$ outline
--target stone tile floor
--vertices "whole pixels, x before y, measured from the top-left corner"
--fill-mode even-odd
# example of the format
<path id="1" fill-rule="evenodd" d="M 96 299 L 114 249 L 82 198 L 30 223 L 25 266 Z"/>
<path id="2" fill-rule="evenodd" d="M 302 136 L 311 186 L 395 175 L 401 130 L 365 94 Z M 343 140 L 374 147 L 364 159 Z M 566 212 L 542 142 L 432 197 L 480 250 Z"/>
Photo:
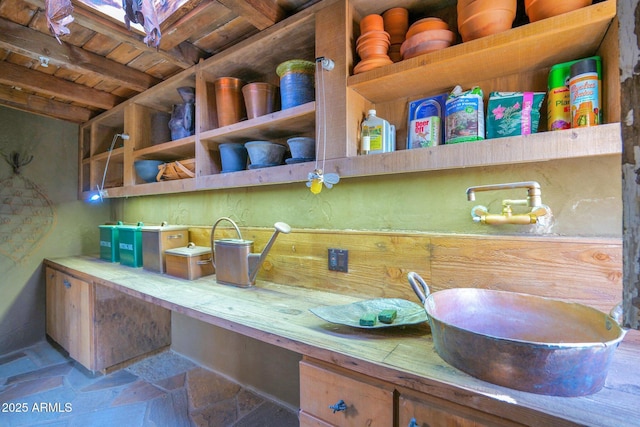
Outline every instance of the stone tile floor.
<path id="1" fill-rule="evenodd" d="M 164 351 L 106 375 L 93 374 L 80 366 L 45 340 L 35 345 L 19 351 L 0 356 L 0 427 L 24 426 L 87 427 L 113 426 L 130 427 L 142 426 L 149 427 L 215 426 L 220 427 L 291 427 L 299 425 L 296 412 L 244 388 L 222 376 L 197 364 L 170 350 Z"/>

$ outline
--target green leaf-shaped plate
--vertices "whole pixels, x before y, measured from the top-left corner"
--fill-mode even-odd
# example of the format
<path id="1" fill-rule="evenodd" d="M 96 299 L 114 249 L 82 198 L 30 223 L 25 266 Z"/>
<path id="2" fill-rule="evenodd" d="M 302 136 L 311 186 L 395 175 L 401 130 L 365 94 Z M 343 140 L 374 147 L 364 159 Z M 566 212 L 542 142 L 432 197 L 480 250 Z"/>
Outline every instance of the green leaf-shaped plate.
<path id="1" fill-rule="evenodd" d="M 380 298 L 365 300 L 345 305 L 327 306 L 322 306 L 309 309 L 315 315 L 331 323 L 341 324 L 354 327 L 367 329 L 393 327 L 405 325 L 418 324 L 426 321 L 427 317 L 425 309 L 420 305 L 403 299 L 391 298 Z M 359 323 L 362 316 L 368 313 L 373 313 L 377 316 L 379 312 L 386 309 L 395 309 L 397 312 L 397 316 L 391 324 L 387 324 L 377 321 L 375 325 L 371 326 L 363 326 Z"/>

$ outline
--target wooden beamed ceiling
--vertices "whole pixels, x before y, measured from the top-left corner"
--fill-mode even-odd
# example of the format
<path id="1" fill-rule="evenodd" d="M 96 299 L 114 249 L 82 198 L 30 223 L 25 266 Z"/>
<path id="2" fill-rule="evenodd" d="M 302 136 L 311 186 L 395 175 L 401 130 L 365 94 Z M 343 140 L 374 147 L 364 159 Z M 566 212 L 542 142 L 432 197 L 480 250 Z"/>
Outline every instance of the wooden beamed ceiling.
<path id="1" fill-rule="evenodd" d="M 144 33 L 125 29 L 124 24 L 104 15 L 100 15 L 77 1 L 72 1 L 74 22 L 68 25 L 71 34 L 60 37 L 61 43 L 48 31 L 44 0 L 0 0 L 0 105 L 76 123 L 82 123 L 206 58 L 222 51 L 320 0 L 189 0 L 161 25 L 162 37 L 159 48 L 149 47 L 143 41 Z"/>

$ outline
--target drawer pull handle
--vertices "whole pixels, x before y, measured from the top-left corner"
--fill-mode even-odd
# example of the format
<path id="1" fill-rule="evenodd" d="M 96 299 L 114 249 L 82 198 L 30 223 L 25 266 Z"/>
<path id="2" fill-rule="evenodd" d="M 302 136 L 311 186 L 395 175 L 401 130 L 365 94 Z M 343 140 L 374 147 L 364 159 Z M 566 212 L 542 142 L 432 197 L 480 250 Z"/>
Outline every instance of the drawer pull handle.
<path id="1" fill-rule="evenodd" d="M 347 407 L 344 401 L 342 399 L 333 405 L 330 405 L 329 408 L 333 410 L 333 413 L 335 413 L 339 411 L 346 411 Z"/>
<path id="2" fill-rule="evenodd" d="M 176 235 L 171 235 L 167 236 L 167 239 L 171 240 L 172 239 L 179 239 L 183 237 L 183 234 L 174 234 Z"/>
<path id="3" fill-rule="evenodd" d="M 409 423 L 408 426 L 409 427 L 419 427 L 419 426 L 415 418 L 412 418 Z"/>
<path id="4" fill-rule="evenodd" d="M 65 288 L 69 289 L 71 286 L 71 284 L 69 280 L 65 279 L 63 281 L 63 286 L 64 284 Z"/>

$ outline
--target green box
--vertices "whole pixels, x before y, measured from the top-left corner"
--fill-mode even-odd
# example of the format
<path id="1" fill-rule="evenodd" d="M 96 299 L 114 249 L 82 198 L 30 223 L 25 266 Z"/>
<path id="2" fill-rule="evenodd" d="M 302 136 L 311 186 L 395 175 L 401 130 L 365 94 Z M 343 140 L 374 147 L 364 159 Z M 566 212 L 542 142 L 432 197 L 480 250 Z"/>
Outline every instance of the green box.
<path id="1" fill-rule="evenodd" d="M 142 250 L 142 224 L 141 222 L 134 226 L 130 225 L 122 225 L 118 226 L 119 232 L 119 255 L 121 264 L 132 267 L 143 267 Z"/>
<path id="2" fill-rule="evenodd" d="M 118 225 L 99 225 L 100 239 L 100 259 L 111 262 L 117 262 L 120 260 L 119 253 L 119 227 L 122 223 L 120 221 Z"/>

